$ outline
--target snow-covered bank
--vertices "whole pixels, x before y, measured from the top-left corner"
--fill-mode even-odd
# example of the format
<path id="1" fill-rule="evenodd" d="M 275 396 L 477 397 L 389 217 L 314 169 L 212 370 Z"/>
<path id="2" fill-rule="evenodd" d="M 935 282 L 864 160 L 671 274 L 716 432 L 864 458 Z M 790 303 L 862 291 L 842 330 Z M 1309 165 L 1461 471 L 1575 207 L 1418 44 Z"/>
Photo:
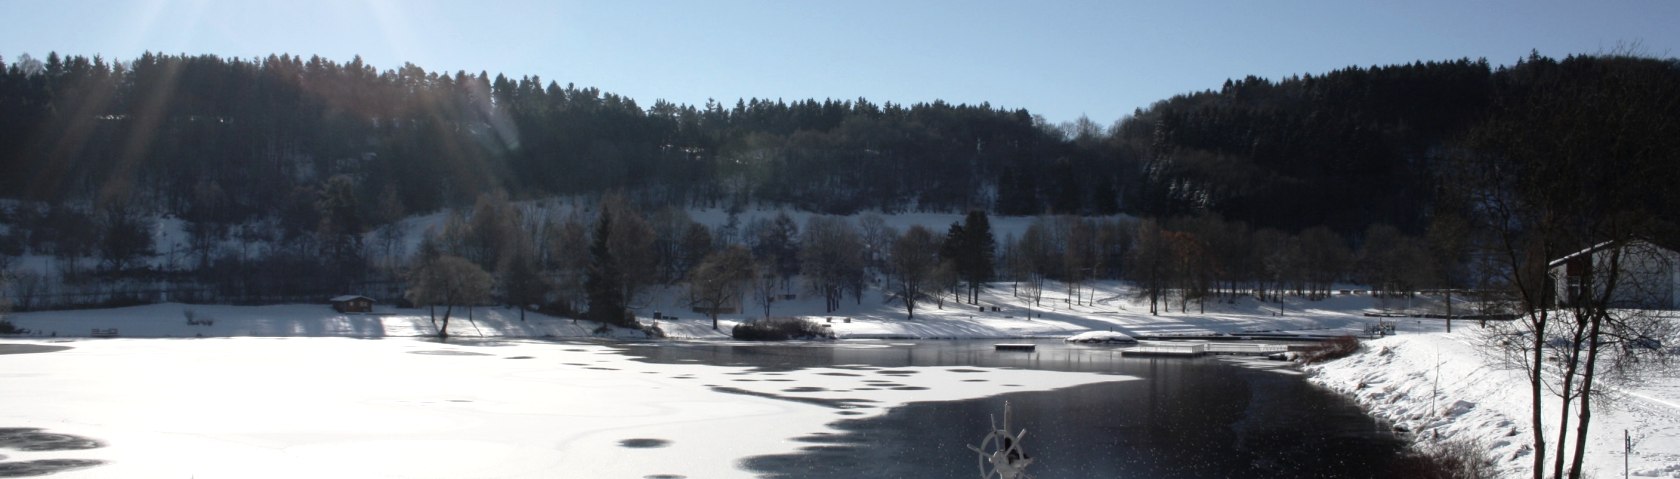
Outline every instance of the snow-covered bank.
<path id="1" fill-rule="evenodd" d="M 1475 441 L 1506 477 L 1526 477 L 1532 460 L 1528 385 L 1521 370 L 1504 369 L 1479 346 L 1480 328 L 1460 327 L 1453 333 L 1404 334 L 1366 342 L 1362 350 L 1353 356 L 1306 368 L 1311 381 L 1353 397 L 1375 415 L 1411 432 L 1418 444 L 1432 444 L 1444 441 Z M 1589 440 L 1586 469 L 1595 477 L 1620 477 L 1623 472 L 1623 431 L 1634 439 L 1633 453 L 1627 457 L 1632 475 L 1644 477 L 1680 477 L 1680 376 L 1671 370 L 1622 393 L 1621 400 L 1596 408 Z M 1547 421 L 1555 421 L 1558 403 L 1554 397 L 1547 404 Z M 1555 441 L 1555 422 L 1547 434 L 1548 445 Z"/>
<path id="2" fill-rule="evenodd" d="M 1148 315 L 1147 305 L 1136 303 L 1130 287 L 1113 281 L 1086 284 L 1080 301 L 1069 301 L 1059 293 L 1047 291 L 1042 300 L 1029 305 L 1013 295 L 1009 283 L 993 284 L 981 294 L 979 305 L 923 302 L 911 321 L 900 304 L 882 302 L 880 291 L 871 291 L 860 301 L 848 298 L 837 311 L 824 311 L 822 297 L 800 296 L 773 304 L 770 315 L 803 317 L 830 327 L 840 339 L 896 338 L 945 339 L 1000 338 L 1062 338 L 1089 331 L 1112 331 L 1134 336 L 1227 333 L 1251 331 L 1358 331 L 1379 320 L 1361 315 L 1379 306 L 1368 296 L 1339 296 L 1319 301 L 1289 300 L 1285 315 L 1277 315 L 1277 305 L 1243 297 L 1232 302 L 1210 301 L 1203 309 L 1192 303 L 1184 313 L 1168 307 L 1159 315 Z M 260 306 L 200 305 L 166 303 L 122 308 L 18 313 L 7 316 L 17 325 L 43 335 L 88 337 L 92 329 L 118 329 L 120 337 L 412 337 L 436 335 L 429 310 L 378 306 L 373 314 L 339 314 L 324 304 L 299 304 Z M 501 307 L 456 308 L 452 313 L 448 333 L 460 337 L 590 337 L 599 324 L 527 312 L 523 321 L 518 310 Z M 749 306 L 748 312 L 722 315 L 715 331 L 709 318 L 689 310 L 683 289 L 671 288 L 655 291 L 637 313 L 649 323 L 655 312 L 682 319 L 656 321 L 668 337 L 688 339 L 727 338 L 733 324 L 761 317 L 764 311 Z M 187 325 L 188 310 L 199 320 L 214 320 L 209 326 Z"/>
<path id="3" fill-rule="evenodd" d="M 65 459 L 101 460 L 103 465 L 60 473 L 57 477 L 505 477 L 751 477 L 736 462 L 750 456 L 790 453 L 811 445 L 793 438 L 833 432 L 826 425 L 840 418 L 874 415 L 910 401 L 962 400 L 1018 391 L 1047 390 L 1130 378 L 1111 375 L 994 368 L 893 367 L 892 387 L 883 387 L 868 367 L 811 368 L 788 372 L 698 364 L 651 364 L 637 361 L 618 349 L 594 344 L 506 341 L 472 346 L 403 339 L 369 341 L 328 338 L 227 338 L 223 339 L 131 339 L 60 341 L 71 350 L 0 356 L 0 428 L 30 428 L 98 440 L 102 447 L 81 450 L 37 451 L 0 450 L 8 462 Z M 834 347 L 883 347 L 859 343 Z"/>
<path id="4" fill-rule="evenodd" d="M 339 313 L 324 305 L 293 304 L 261 306 L 199 305 L 165 303 L 123 308 L 36 312 L 13 314 L 8 318 L 20 327 L 29 329 L 34 336 L 87 337 L 93 329 L 116 329 L 118 337 L 159 338 L 204 337 L 342 337 L 365 338 L 435 336 L 438 330 L 427 309 L 405 309 L 378 307 L 374 313 Z M 528 313 L 522 322 L 518 310 L 497 307 L 459 308 L 452 310 L 448 331 L 453 336 L 476 337 L 589 337 L 597 324 Z M 200 322 L 209 321 L 209 325 L 188 325 L 186 317 L 188 311 Z M 440 320 L 444 310 L 440 307 L 437 311 Z"/>

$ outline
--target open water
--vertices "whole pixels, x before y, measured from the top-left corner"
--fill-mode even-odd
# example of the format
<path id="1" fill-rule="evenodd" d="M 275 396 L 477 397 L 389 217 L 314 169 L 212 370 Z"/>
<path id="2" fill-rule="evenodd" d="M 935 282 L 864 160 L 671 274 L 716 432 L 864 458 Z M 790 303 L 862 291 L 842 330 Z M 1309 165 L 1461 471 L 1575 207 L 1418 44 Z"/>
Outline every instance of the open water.
<path id="1" fill-rule="evenodd" d="M 963 366 L 1040 369 L 1134 376 L 1142 380 L 1105 382 L 1052 391 L 1008 393 L 972 400 L 911 403 L 876 416 L 840 420 L 832 425 L 843 432 L 800 438 L 808 444 L 800 453 L 746 458 L 740 464 L 769 478 L 971 478 L 979 476 L 978 456 L 964 446 L 977 445 L 989 430 L 989 417 L 1001 421 L 1005 400 L 1013 407 L 1012 429 L 1029 431 L 1021 445 L 1034 461 L 1026 471 L 1038 478 L 1255 478 L 1382 477 L 1404 445 L 1385 425 L 1367 416 L 1350 400 L 1311 384 L 1299 375 L 1248 368 L 1223 358 L 1125 358 L 1112 346 L 1071 345 L 1055 341 L 1038 342 L 1035 353 L 993 351 L 993 341 L 885 341 L 799 344 L 667 343 L 626 348 L 628 353 L 654 363 L 698 362 L 752 367 L 795 374 L 803 368 L 837 366 L 886 369 L 910 366 Z"/>

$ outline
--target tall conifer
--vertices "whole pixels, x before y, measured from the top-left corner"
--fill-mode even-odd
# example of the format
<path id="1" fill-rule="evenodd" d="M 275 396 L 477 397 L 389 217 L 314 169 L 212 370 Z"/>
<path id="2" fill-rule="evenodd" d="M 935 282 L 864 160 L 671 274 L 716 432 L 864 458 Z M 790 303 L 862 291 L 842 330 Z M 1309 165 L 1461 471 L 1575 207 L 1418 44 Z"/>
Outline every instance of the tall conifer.
<path id="1" fill-rule="evenodd" d="M 609 211 L 603 209 L 597 222 L 590 246 L 590 257 L 586 272 L 585 287 L 589 309 L 586 314 L 587 319 L 611 324 L 626 325 L 625 307 L 627 302 L 624 297 L 622 272 L 617 258 L 613 255 L 609 246 L 613 220 Z"/>

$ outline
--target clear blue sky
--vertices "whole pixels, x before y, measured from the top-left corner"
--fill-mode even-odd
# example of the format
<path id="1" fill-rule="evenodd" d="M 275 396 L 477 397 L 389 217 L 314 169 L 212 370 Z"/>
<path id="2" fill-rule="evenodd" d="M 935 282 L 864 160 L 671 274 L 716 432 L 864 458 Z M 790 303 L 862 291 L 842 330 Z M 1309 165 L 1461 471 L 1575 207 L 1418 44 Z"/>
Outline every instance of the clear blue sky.
<path id="1" fill-rule="evenodd" d="M 432 71 L 485 71 L 595 87 L 632 97 L 646 107 L 658 99 L 698 105 L 713 97 L 731 106 L 737 98 L 832 98 L 911 103 L 935 100 L 1028 109 L 1058 123 L 1085 115 L 1104 125 L 1173 94 L 1218 87 L 1225 79 L 1250 75 L 1273 78 L 1338 68 L 1469 57 L 1506 65 L 1534 50 L 1549 56 L 1613 51 L 1621 44 L 1638 43 L 1648 56 L 1680 56 L 1680 1 L 1205 1 L 731 1 L 538 1 L 302 0 L 271 2 L 215 0 L 61 1 L 0 0 L 0 53 L 8 63 L 24 52 L 43 59 L 48 51 L 126 60 L 148 51 L 248 58 L 283 52 L 346 61 L 357 55 L 383 71 L 410 62 Z"/>

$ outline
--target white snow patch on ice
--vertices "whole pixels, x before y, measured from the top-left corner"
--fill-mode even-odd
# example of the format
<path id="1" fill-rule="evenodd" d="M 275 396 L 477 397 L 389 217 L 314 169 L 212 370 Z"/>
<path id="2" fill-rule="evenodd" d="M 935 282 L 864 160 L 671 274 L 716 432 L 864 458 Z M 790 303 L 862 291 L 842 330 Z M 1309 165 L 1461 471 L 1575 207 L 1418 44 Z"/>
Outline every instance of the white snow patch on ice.
<path id="1" fill-rule="evenodd" d="M 1045 390 L 1130 378 L 1096 374 L 986 368 L 902 367 L 917 372 L 891 378 L 908 388 L 863 390 L 876 375 L 824 375 L 855 369 L 819 368 L 780 373 L 698 364 L 648 364 L 602 345 L 511 341 L 472 346 L 403 339 L 361 340 L 326 338 L 230 338 L 222 339 L 131 339 L 70 341 L 68 351 L 4 356 L 0 367 L 0 427 L 31 427 L 96 439 L 106 444 L 98 449 L 27 454 L 4 450 L 9 459 L 70 458 L 103 460 L 106 465 L 61 473 L 55 477 L 507 477 L 640 477 L 665 474 L 693 477 L 750 477 L 737 461 L 755 455 L 790 453 L 807 444 L 792 439 L 833 430 L 824 426 L 848 412 L 875 414 L 911 401 L 957 400 L 1025 390 Z M 624 447 L 631 439 L 653 439 L 656 447 Z M 986 383 L 963 382 L 978 375 L 994 379 Z"/>

